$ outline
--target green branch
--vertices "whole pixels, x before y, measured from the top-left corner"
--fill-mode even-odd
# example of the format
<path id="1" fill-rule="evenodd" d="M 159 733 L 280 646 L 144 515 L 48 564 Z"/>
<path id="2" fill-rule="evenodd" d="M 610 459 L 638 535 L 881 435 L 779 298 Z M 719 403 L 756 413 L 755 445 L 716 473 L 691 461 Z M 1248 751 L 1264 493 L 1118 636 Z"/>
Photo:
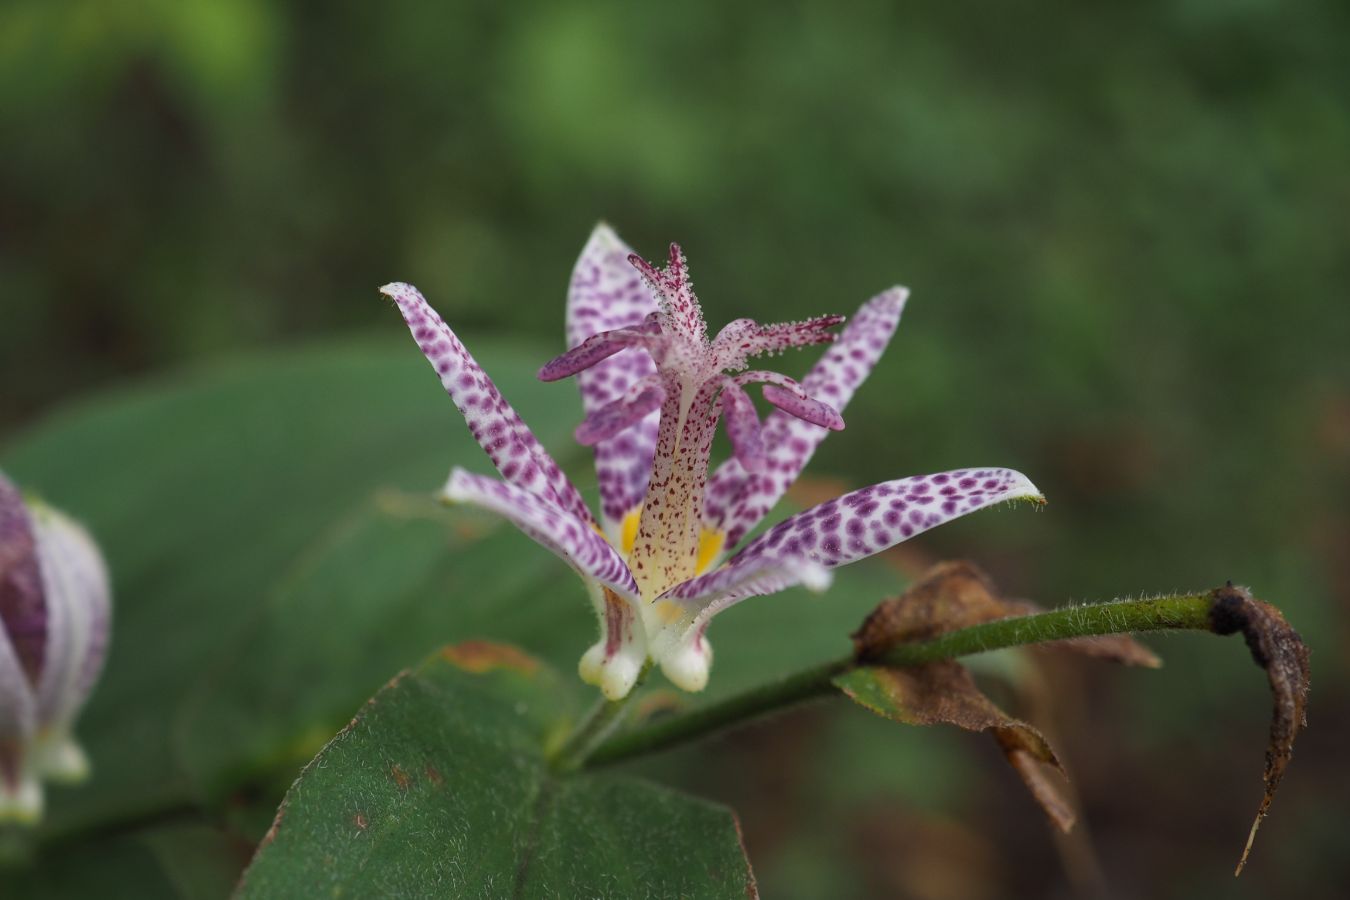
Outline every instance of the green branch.
<path id="1" fill-rule="evenodd" d="M 1210 630 L 1209 612 L 1213 601 L 1211 591 L 1201 593 L 1066 607 L 1042 613 L 996 620 L 950 632 L 925 642 L 898 646 L 875 662 L 890 665 L 914 665 L 1011 647 L 1110 634 L 1164 630 Z"/>
<path id="2" fill-rule="evenodd" d="M 567 772 L 578 768 L 591 757 L 596 748 L 621 724 L 632 700 L 636 697 L 651 667 L 649 660 L 641 670 L 633 687 L 626 696 L 617 700 L 607 700 L 602 696 L 591 710 L 553 753 L 549 754 L 549 766 L 556 772 Z"/>
<path id="3" fill-rule="evenodd" d="M 1211 592 L 1067 607 L 1039 614 L 996 620 L 946 633 L 927 641 L 896 646 L 869 665 L 912 666 L 1000 649 L 1096 635 L 1176 629 L 1210 630 Z M 758 719 L 804 702 L 835 693 L 833 679 L 859 663 L 850 655 L 693 710 L 592 743 L 590 750 L 573 757 L 575 766 L 598 767 L 669 748 L 716 733 L 730 726 Z"/>

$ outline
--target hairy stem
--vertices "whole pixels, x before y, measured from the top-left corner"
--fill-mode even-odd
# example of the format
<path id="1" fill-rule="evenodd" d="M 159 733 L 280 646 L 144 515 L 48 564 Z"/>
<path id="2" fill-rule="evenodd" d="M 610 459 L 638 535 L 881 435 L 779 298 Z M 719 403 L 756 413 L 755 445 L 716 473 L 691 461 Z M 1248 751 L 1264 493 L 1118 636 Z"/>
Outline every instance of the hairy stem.
<path id="1" fill-rule="evenodd" d="M 1107 634 L 1178 629 L 1209 630 L 1209 611 L 1213 600 L 1210 592 L 1066 607 L 1032 615 L 995 620 L 944 634 L 925 642 L 898 646 L 876 662 L 891 665 L 914 665 L 1010 647 Z"/>
<path id="2" fill-rule="evenodd" d="M 997 620 L 945 633 L 928 641 L 898 646 L 868 664 L 906 666 L 959 657 L 1005 648 L 1096 635 L 1176 629 L 1210 630 L 1211 592 L 1067 607 L 1037 614 Z M 576 756 L 572 767 L 597 767 L 670 748 L 835 692 L 832 679 L 860 663 L 850 655 L 748 690 L 728 698 L 591 744 Z"/>
<path id="3" fill-rule="evenodd" d="M 617 700 L 607 700 L 602 696 L 567 738 L 550 757 L 550 766 L 556 772 L 566 772 L 579 768 L 593 753 L 596 748 L 620 725 L 632 699 L 636 697 L 651 667 L 650 660 L 641 671 L 632 689 L 626 696 Z"/>

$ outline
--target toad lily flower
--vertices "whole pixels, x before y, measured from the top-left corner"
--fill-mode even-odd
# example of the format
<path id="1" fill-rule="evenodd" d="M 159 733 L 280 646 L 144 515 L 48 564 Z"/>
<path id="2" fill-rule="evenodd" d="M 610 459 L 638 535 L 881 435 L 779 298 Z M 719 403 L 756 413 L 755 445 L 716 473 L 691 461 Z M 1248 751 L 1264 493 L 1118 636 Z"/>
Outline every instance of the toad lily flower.
<path id="1" fill-rule="evenodd" d="M 780 499 L 828 432 L 844 428 L 840 413 L 877 361 L 898 324 L 908 291 L 895 287 L 866 302 L 840 335 L 829 330 L 844 320 L 835 315 L 770 326 L 739 318 L 710 338 L 679 247 L 672 245 L 667 266 L 658 269 L 631 252 L 607 226 L 597 226 L 574 268 L 567 304 L 567 351 L 538 372 L 544 382 L 577 375 L 585 415 L 575 437 L 594 448 L 601 510 L 598 524 L 578 492 L 460 342 L 413 286 L 397 283 L 384 287 L 504 481 L 454 469 L 444 490 L 445 499 L 480 506 L 502 516 L 575 568 L 587 586 L 601 624 L 601 639 L 581 658 L 580 675 L 613 700 L 628 695 L 647 660 L 658 663 L 669 680 L 685 690 L 698 691 L 706 685 L 712 654 L 705 632 L 713 615 L 742 600 L 799 586 L 823 591 L 836 567 L 870 556 L 941 523 L 1001 501 L 1042 498 L 1027 477 L 1006 468 L 981 468 L 899 479 L 852 492 L 786 519 L 726 558 Z M 801 383 L 771 371 L 747 370 L 751 358 L 815 344 L 834 344 Z M 710 450 L 718 419 L 725 419 L 733 455 L 709 475 Z M 761 424 L 745 386 L 757 382 L 774 410 Z"/>
<path id="2" fill-rule="evenodd" d="M 99 551 L 84 529 L 58 511 L 38 501 L 26 502 L 14 485 L 0 473 L 0 823 L 11 820 L 32 824 L 40 818 L 43 802 L 41 779 L 68 782 L 81 780 L 88 774 L 88 762 L 71 735 L 74 720 L 100 673 L 106 653 L 111 613 L 108 577 Z"/>

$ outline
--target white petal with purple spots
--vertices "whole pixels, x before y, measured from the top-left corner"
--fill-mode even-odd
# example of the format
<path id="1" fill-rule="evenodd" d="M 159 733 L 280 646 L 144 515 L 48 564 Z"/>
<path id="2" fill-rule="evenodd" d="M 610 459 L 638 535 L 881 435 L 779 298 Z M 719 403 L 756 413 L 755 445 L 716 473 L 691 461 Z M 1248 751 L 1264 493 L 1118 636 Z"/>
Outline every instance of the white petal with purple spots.
<path id="1" fill-rule="evenodd" d="M 566 338 L 570 349 L 602 331 L 639 328 L 657 308 L 655 300 L 628 258 L 633 252 L 607 225 L 597 225 L 576 263 L 568 291 Z M 651 471 L 659 414 L 654 410 L 629 428 L 595 445 L 595 460 L 603 517 L 608 531 L 615 536 L 624 517 L 641 505 Z M 648 352 L 638 346 L 621 351 L 577 375 L 585 412 L 588 416 L 621 398 L 635 383 L 656 373 L 656 368 Z"/>
<path id="2" fill-rule="evenodd" d="M 1007 468 L 965 469 L 895 480 L 854 491 L 790 517 L 755 539 L 719 569 L 676 586 L 663 596 L 699 607 L 723 608 L 741 599 L 782 590 L 790 583 L 792 567 L 808 563 L 831 569 L 873 555 L 922 532 L 995 503 L 1022 499 L 1044 502 L 1038 490 L 1023 474 Z"/>
<path id="3" fill-rule="evenodd" d="M 584 446 L 593 446 L 639 424 L 651 413 L 660 409 L 666 398 L 665 389 L 658 375 L 652 375 L 635 382 L 619 399 L 591 411 L 575 430 L 574 435 L 577 441 Z"/>
<path id="4" fill-rule="evenodd" d="M 418 345 L 439 376 L 444 388 L 464 417 L 474 437 L 507 481 L 547 499 L 584 521 L 591 522 L 591 514 L 576 489 L 453 332 L 414 286 L 403 283 L 391 283 L 381 288 L 381 292 L 395 301 Z"/>
<path id="5" fill-rule="evenodd" d="M 767 458 L 764 472 L 757 474 L 748 473 L 733 457 L 720 466 L 709 481 L 703 509 L 704 527 L 726 533 L 726 547 L 730 549 L 769 512 L 799 475 L 829 430 L 784 412 L 774 412 L 765 420 L 764 431 Z M 871 299 L 860 308 L 833 345 L 800 383 L 804 393 L 841 413 L 883 353 L 898 324 L 909 291 L 898 286 Z"/>
<path id="6" fill-rule="evenodd" d="M 585 578 L 592 579 L 622 595 L 631 598 L 637 596 L 637 587 L 626 564 L 606 539 L 596 532 L 591 525 L 541 497 L 512 484 L 456 468 L 451 474 L 442 494 L 449 500 L 479 506 L 501 515 L 538 543 L 560 557 Z"/>

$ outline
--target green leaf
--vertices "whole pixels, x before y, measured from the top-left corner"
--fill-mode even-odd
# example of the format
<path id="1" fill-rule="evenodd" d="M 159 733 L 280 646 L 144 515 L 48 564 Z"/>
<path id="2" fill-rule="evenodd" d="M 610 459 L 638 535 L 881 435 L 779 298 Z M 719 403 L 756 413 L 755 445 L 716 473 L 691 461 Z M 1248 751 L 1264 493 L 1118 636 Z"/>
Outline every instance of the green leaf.
<path id="1" fill-rule="evenodd" d="M 256 617 L 214 662 L 190 694 L 176 724 L 175 744 L 194 781 L 214 797 L 275 770 L 293 774 L 350 718 L 351 708 L 411 660 L 420 659 L 446 641 L 507 635 L 531 647 L 554 651 L 549 660 L 570 672 L 581 649 L 594 639 L 595 624 L 582 588 L 551 554 L 536 549 L 512 529 L 485 519 L 471 530 L 464 514 L 439 508 L 429 497 L 376 495 L 325 531 Z M 252 665 L 238 666 L 241 657 L 256 661 Z"/>
<path id="2" fill-rule="evenodd" d="M 318 896 L 338 890 L 350 896 L 639 897 L 743 897 L 755 894 L 754 880 L 740 843 L 738 826 L 730 810 L 634 779 L 604 774 L 553 775 L 544 753 L 563 739 L 574 716 L 572 697 L 549 668 L 511 647 L 480 642 L 449 648 L 380 691 L 336 738 L 309 764 L 289 792 L 241 887 L 243 898 Z"/>
<path id="3" fill-rule="evenodd" d="M 362 643 L 364 622 L 384 616 L 381 595 L 367 596 L 359 619 L 350 603 L 339 616 L 286 621 L 284 631 L 266 627 L 265 657 L 245 642 L 268 618 L 268 604 L 312 559 L 330 559 L 335 535 L 383 489 L 429 497 L 454 462 L 489 466 L 419 353 L 404 340 L 328 346 L 240 360 L 166 381 L 107 394 L 53 417 L 4 449 L 0 463 L 15 479 L 87 523 L 104 548 L 115 582 L 113 635 L 107 669 L 76 729 L 93 762 L 93 779 L 76 790 L 51 790 L 43 834 L 56 836 L 197 801 L 208 762 L 250 772 L 283 754 L 275 745 L 263 750 L 237 730 L 210 761 L 193 757 L 202 744 L 183 732 L 203 721 L 190 707 L 203 699 L 202 680 L 230 672 L 244 685 L 271 676 L 296 699 L 317 688 L 342 696 L 337 719 L 299 721 L 282 743 L 295 743 L 319 727 L 318 743 L 332 734 L 347 712 L 402 666 L 456 635 L 444 621 L 373 654 Z M 532 373 L 547 352 L 476 341 L 474 350 L 543 440 L 560 446 L 576 419 L 571 405 L 539 390 Z M 449 612 L 455 605 L 434 586 L 420 596 L 429 608 Z M 519 552 L 528 544 L 500 544 L 498 560 L 513 552 L 542 567 L 550 561 Z M 559 603 L 589 628 L 584 600 Z M 317 649 L 296 667 L 289 656 L 310 643 Z M 344 640 L 345 654 L 324 656 L 335 640 Z M 291 773 L 309 754 L 285 761 Z M 341 553 L 365 552 L 337 542 Z"/>
<path id="4" fill-rule="evenodd" d="M 564 565 L 507 524 L 474 511 L 442 508 L 431 497 L 452 464 L 491 469 L 415 347 L 400 340 L 319 346 L 248 358 L 94 398 L 46 421 L 0 450 L 0 462 L 14 477 L 88 523 L 106 551 L 115 580 L 114 632 L 107 672 L 78 724 L 78 735 L 93 759 L 93 779 L 78 789 L 52 789 L 42 840 L 61 839 L 172 809 L 234 810 L 238 791 L 273 807 L 296 772 L 391 674 L 447 642 L 487 637 L 519 644 L 559 671 L 570 672 L 597 632 L 584 590 Z M 838 656 L 849 647 L 845 635 L 878 598 L 894 592 L 897 574 L 881 563 L 844 568 L 827 596 L 797 590 L 743 604 L 720 616 L 710 634 L 718 655 L 707 692 L 680 698 L 689 706 L 710 702 L 811 661 Z M 542 385 L 533 376 L 548 350 L 472 340 L 469 345 L 506 395 L 583 490 L 594 485 L 588 453 L 570 439 L 581 409 L 571 385 Z"/>
<path id="5" fill-rule="evenodd" d="M 174 824 L 149 827 L 59 849 L 47 865 L 22 868 L 0 868 L 0 879 L 6 900 L 29 898 L 47 900 L 124 897 L 139 900 L 213 900 L 229 893 L 249 846 L 217 828 L 202 824 Z"/>

